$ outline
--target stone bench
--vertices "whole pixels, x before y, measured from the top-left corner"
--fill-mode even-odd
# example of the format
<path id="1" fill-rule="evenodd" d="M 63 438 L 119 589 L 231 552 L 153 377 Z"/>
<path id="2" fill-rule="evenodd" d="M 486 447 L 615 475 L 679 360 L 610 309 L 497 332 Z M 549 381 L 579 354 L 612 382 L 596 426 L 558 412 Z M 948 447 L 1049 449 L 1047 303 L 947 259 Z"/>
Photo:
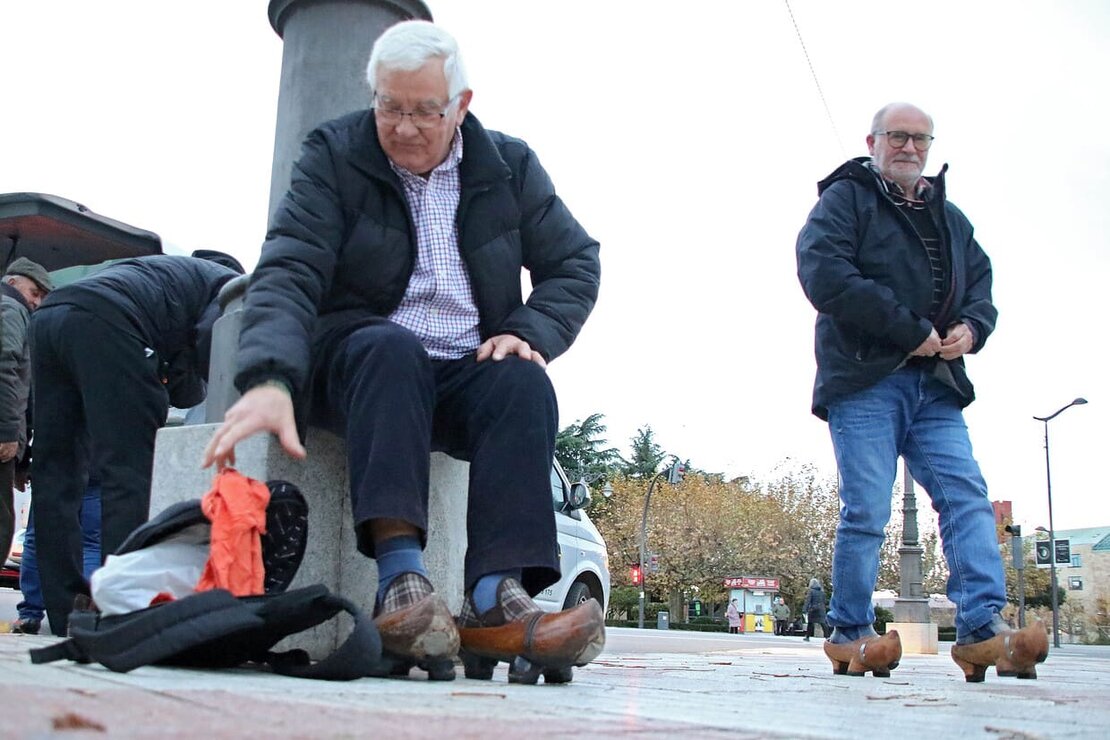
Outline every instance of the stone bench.
<path id="1" fill-rule="evenodd" d="M 376 563 L 357 552 L 350 504 L 345 447 L 342 439 L 324 430 L 311 429 L 307 442 L 307 460 L 299 461 L 286 456 L 273 435 L 257 435 L 236 446 L 236 468 L 245 475 L 261 480 L 285 480 L 299 487 L 309 505 L 308 543 L 304 559 L 292 587 L 321 583 L 352 601 L 368 614 L 372 613 L 377 583 Z M 157 434 L 152 480 L 151 515 L 175 502 L 203 496 L 210 488 L 215 472 L 200 468 L 202 453 L 227 408 L 239 397 L 232 383 L 235 355 L 242 315 L 242 301 L 249 279 L 246 275 L 227 284 L 219 296 L 223 312 L 214 329 L 206 424 L 163 428 Z M 432 453 L 429 498 L 429 543 L 424 556 L 432 583 L 456 614 L 463 603 L 463 561 L 466 548 L 466 521 L 468 464 L 441 453 Z M 292 639 L 292 646 L 304 648 L 317 659 L 332 651 L 347 632 L 333 621 Z"/>

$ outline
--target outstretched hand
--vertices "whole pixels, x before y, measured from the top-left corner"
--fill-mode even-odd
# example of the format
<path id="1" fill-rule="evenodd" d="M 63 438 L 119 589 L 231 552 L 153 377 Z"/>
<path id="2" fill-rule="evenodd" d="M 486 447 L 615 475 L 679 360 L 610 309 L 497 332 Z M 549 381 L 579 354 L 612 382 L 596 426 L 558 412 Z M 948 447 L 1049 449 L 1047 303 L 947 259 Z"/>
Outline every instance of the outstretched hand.
<path id="1" fill-rule="evenodd" d="M 546 361 L 538 351 L 532 349 L 526 341 L 510 334 L 502 334 L 490 338 L 481 344 L 477 351 L 476 360 L 480 362 L 492 358 L 495 362 L 503 360 L 506 356 L 515 355 L 538 364 L 543 368 L 547 367 Z"/>
<path id="2" fill-rule="evenodd" d="M 269 432 L 276 435 L 284 451 L 293 458 L 304 459 L 307 453 L 299 441 L 291 396 L 285 390 L 271 385 L 260 385 L 249 390 L 226 412 L 224 422 L 212 437 L 204 452 L 202 466 L 208 467 L 215 463 L 218 469 L 235 465 L 235 444 L 259 432 Z"/>

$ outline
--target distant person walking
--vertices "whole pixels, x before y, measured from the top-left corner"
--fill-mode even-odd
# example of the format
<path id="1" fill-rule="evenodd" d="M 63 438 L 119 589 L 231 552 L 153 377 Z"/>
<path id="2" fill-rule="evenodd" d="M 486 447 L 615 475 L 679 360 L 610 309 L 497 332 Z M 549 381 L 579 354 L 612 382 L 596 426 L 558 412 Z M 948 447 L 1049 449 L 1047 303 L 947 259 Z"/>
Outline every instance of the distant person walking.
<path id="1" fill-rule="evenodd" d="M 806 616 L 807 622 L 805 641 L 809 641 L 814 634 L 816 624 L 821 622 L 824 635 L 828 636 L 829 630 L 826 624 L 826 596 L 820 581 L 816 578 L 811 578 L 803 606 L 803 612 Z"/>
<path id="2" fill-rule="evenodd" d="M 726 611 L 726 615 L 729 627 L 729 634 L 738 634 L 741 626 L 741 616 L 737 606 L 737 601 L 734 597 L 729 604 Z"/>

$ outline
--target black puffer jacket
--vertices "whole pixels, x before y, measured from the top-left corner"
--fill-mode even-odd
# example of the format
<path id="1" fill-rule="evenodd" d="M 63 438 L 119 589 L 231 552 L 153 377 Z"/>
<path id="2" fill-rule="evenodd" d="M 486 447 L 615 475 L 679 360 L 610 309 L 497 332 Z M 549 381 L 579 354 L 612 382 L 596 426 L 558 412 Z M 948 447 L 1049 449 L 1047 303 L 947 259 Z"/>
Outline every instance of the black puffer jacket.
<path id="1" fill-rule="evenodd" d="M 265 378 L 282 378 L 299 392 L 309 380 L 313 350 L 348 333 L 372 316 L 387 316 L 400 304 L 412 273 L 416 252 L 414 229 L 400 182 L 379 145 L 372 110 L 353 113 L 324 124 L 309 135 L 292 175 L 291 187 L 276 211 L 246 298 L 235 384 L 243 391 Z M 589 237 L 555 193 L 549 178 L 525 142 L 483 128 L 471 113 L 462 124 L 463 158 L 460 167 L 461 192 L 457 215 L 460 252 L 469 272 L 483 339 L 505 333 L 523 338 L 549 362 L 565 351 L 576 337 L 596 300 L 600 274 L 597 242 Z M 526 304 L 521 297 L 520 268 L 529 269 L 533 288 Z"/>
<path id="2" fill-rule="evenodd" d="M 51 291 L 38 311 L 62 304 L 76 305 L 96 314 L 121 329 L 132 333 L 157 353 L 167 375 L 167 389 L 173 406 L 186 409 L 204 399 L 204 382 L 208 373 L 212 326 L 219 314 L 217 298 L 220 288 L 238 273 L 213 262 L 188 256 L 156 255 L 120 261 L 76 282 Z"/>
<path id="3" fill-rule="evenodd" d="M 927 319 L 932 295 L 931 272 L 927 252 L 910 221 L 886 193 L 866 164 L 867 158 L 848 161 L 818 185 L 819 198 L 797 240 L 798 275 L 807 296 L 819 313 L 816 322 L 815 349 L 818 366 L 813 398 L 813 413 L 826 420 L 828 403 L 875 384 L 896 369 L 929 335 L 934 325 Z M 948 251 L 952 274 L 945 303 L 950 307 L 936 328 L 942 337 L 951 324 L 965 322 L 976 336 L 972 352 L 980 351 L 993 329 L 998 315 L 991 298 L 992 272 L 989 259 L 977 243 L 970 222 L 958 208 L 945 200 L 944 169 L 932 181 L 928 205 L 939 226 L 944 249 Z M 965 406 L 975 398 L 962 357 L 952 361 L 937 360 L 937 374 L 957 389 Z"/>

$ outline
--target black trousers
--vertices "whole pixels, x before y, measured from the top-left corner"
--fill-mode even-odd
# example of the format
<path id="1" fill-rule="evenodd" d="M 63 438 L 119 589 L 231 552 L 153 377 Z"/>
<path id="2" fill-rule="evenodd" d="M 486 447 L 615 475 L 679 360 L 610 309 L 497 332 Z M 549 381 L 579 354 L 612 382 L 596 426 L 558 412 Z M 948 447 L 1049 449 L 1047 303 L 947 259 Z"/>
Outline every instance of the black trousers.
<path id="1" fill-rule="evenodd" d="M 116 550 L 129 533 L 148 519 L 155 434 L 166 418 L 169 402 L 159 374 L 159 359 L 135 334 L 77 306 L 46 306 L 35 313 L 32 325 L 32 363 L 35 386 L 35 432 L 32 477 L 34 489 L 37 552 L 44 602 L 53 633 L 64 636 L 75 595 L 89 591 L 82 572 L 82 534 L 79 512 L 90 468 L 98 471 L 101 481 L 102 524 L 101 535 L 101 561 Z"/>
<path id="2" fill-rule="evenodd" d="M 383 318 L 360 328 L 323 351 L 316 362 L 317 410 L 323 407 L 329 427 L 346 437 L 352 508 L 360 551 L 373 558 L 374 548 L 367 523 L 378 518 L 401 519 L 419 528 L 426 543 L 430 453 L 436 449 L 470 462 L 467 525 L 468 543 L 463 579 L 468 589 L 484 574 L 521 567 L 523 586 L 533 595 L 560 578 L 555 524 L 552 511 L 550 472 L 558 419 L 554 391 L 543 367 L 516 357 L 478 363 L 473 354 L 450 361 L 431 360 L 415 334 Z"/>

